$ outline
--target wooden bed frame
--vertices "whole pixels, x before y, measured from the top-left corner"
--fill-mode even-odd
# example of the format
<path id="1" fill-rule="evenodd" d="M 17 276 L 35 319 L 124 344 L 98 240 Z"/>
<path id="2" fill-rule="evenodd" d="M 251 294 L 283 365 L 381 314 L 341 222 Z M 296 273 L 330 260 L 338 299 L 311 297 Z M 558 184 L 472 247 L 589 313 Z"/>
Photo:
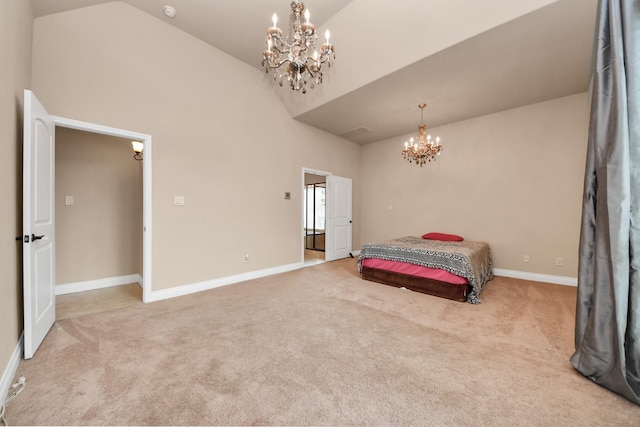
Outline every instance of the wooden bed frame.
<path id="1" fill-rule="evenodd" d="M 403 287 L 407 289 L 452 300 L 463 302 L 467 302 L 467 295 L 471 292 L 472 288 L 471 284 L 456 285 L 436 280 L 419 277 L 362 266 L 362 270 L 361 275 L 362 279 L 373 281 L 379 283 L 397 287 Z"/>

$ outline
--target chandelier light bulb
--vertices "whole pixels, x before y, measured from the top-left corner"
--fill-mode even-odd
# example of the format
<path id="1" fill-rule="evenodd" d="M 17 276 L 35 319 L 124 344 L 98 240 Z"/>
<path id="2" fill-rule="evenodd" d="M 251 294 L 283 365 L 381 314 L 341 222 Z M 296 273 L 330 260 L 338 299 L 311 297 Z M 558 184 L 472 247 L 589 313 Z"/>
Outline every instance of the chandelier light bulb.
<path id="1" fill-rule="evenodd" d="M 278 20 L 277 15 L 275 12 L 272 17 L 273 25 L 274 28 L 278 27 L 277 26 L 277 22 Z"/>
<path id="2" fill-rule="evenodd" d="M 330 31 L 327 29 L 325 33 L 326 43 L 327 45 L 331 44 L 329 43 L 330 35 Z"/>
<path id="3" fill-rule="evenodd" d="M 310 12 L 307 8 L 304 13 L 305 21 L 306 19 L 306 24 L 309 24 L 310 14 Z"/>

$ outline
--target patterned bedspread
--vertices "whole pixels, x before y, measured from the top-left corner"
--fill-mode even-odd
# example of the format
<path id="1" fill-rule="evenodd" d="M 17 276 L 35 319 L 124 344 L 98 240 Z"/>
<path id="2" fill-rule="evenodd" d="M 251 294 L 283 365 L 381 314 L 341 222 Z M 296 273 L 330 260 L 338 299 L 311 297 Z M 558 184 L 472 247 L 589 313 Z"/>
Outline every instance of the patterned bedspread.
<path id="1" fill-rule="evenodd" d="M 456 242 L 428 240 L 417 237 L 409 236 L 378 243 L 371 243 L 363 245 L 358 261 L 358 268 L 361 273 L 361 260 L 368 258 L 376 258 L 385 260 L 405 262 L 431 268 L 438 268 L 466 278 L 473 287 L 467 298 L 468 303 L 479 304 L 479 297 L 487 281 L 492 280 L 492 264 L 489 245 L 485 242 L 474 242 L 468 241 Z"/>

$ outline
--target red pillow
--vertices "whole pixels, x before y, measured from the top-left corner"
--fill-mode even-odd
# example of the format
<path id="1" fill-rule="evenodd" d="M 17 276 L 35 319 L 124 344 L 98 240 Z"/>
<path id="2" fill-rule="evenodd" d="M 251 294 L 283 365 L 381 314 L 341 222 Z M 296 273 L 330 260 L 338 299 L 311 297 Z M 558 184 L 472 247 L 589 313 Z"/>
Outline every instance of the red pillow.
<path id="1" fill-rule="evenodd" d="M 463 237 L 456 235 L 451 234 L 439 233 L 431 232 L 433 233 L 428 233 L 423 235 L 422 238 L 425 239 L 431 240 L 448 241 L 464 241 Z"/>

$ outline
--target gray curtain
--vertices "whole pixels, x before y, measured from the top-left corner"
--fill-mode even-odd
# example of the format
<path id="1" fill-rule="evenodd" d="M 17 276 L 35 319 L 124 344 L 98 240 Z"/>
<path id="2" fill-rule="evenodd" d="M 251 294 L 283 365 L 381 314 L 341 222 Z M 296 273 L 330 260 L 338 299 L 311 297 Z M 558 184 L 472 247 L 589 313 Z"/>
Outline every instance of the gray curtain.
<path id="1" fill-rule="evenodd" d="M 600 0 L 596 32 L 589 137 L 585 176 L 579 257 L 578 290 L 576 313 L 575 344 L 576 350 L 571 359 L 572 365 L 586 377 L 640 405 L 640 61 L 640 0 Z"/>

